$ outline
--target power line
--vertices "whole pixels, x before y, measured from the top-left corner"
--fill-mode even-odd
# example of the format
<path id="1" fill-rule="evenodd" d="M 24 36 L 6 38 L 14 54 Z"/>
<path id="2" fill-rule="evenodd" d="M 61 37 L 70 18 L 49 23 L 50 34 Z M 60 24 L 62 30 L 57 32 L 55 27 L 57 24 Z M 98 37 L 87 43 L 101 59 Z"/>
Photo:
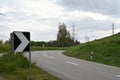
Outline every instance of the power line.
<path id="1" fill-rule="evenodd" d="M 100 0 L 98 0 L 98 3 L 97 0 L 79 0 L 76 2 L 73 0 L 71 0 L 74 6 L 78 11 L 83 11 L 80 9 L 83 9 L 79 7 L 78 4 L 81 5 L 88 6 L 85 8 L 89 13 L 90 11 L 92 15 L 93 14 L 95 18 L 96 19 L 102 18 L 101 17 L 99 14 L 103 15 L 102 14 L 101 10 L 102 11 L 101 9 L 104 9 L 102 8 L 103 2 L 100 2 Z M 88 26 L 91 26 L 92 29 L 89 30 L 91 30 L 96 29 L 93 27 L 97 26 L 96 27 L 100 25 L 100 21 L 96 20 L 95 19 L 94 22 L 89 19 L 88 19 L 90 24 L 92 24 Z M 104 23 L 104 26 L 109 23 L 106 22 L 101 22 Z M 114 27 L 112 27 L 113 33 L 114 35 Z M 86 16 L 84 13 L 80 15 Z M 107 30 L 106 32 L 108 32 Z M 87 23 L 88 23 L 88 22 L 87 21 Z"/>
<path id="2" fill-rule="evenodd" d="M 88 6 L 89 5 L 91 4 L 87 1 L 84 1 L 82 0 L 80 1 L 78 0 L 77 4 L 74 0 L 71 0 L 74 6 L 78 11 L 83 11 L 78 7 L 80 6 L 76 6 L 80 3 L 85 5 L 87 3 L 85 2 L 89 3 L 87 5 L 88 7 L 85 8 L 89 8 L 87 10 L 92 10 L 93 15 L 94 15 L 93 8 L 94 7 Z M 97 21 L 93 22 L 92 20 L 88 19 L 87 18 L 88 21 L 86 22 L 88 22 L 92 25 L 88 25 L 92 27 L 93 26 L 95 26 L 95 22 L 97 25 L 98 22 Z M 84 13 L 84 12 L 80 15 L 86 16 Z M 90 12 L 91 11 L 89 11 L 89 12 Z"/>
<path id="3" fill-rule="evenodd" d="M 89 9 L 91 8 L 90 12 L 91 11 L 92 12 L 96 19 L 101 18 L 101 15 L 100 17 L 99 12 L 102 16 L 102 12 L 101 12 L 103 8 L 102 9 L 102 4 L 104 4 L 100 1 L 102 0 L 91 0 L 93 1 L 89 0 L 86 1 L 84 0 L 88 5 Z M 96 26 L 100 24 L 100 22 L 96 20 L 95 19 L 96 25 Z M 103 21 L 104 25 L 109 24 L 106 22 L 104 22 Z M 94 22 L 93 24 L 95 24 Z M 95 13 L 95 14 L 94 15 L 94 13 Z"/>
<path id="4" fill-rule="evenodd" d="M 91 0 L 82 0 L 83 3 L 84 1 L 84 5 L 85 3 L 87 7 L 85 7 L 89 9 L 87 9 L 89 13 L 90 11 L 91 13 L 90 14 L 94 15 L 95 19 L 97 19 L 101 17 L 97 14 L 99 13 L 95 11 L 98 11 L 98 9 L 96 5 L 93 3 L 95 3 L 94 0 L 91 2 Z M 90 29 L 91 28 L 90 30 L 96 29 L 93 27 L 97 27 L 100 23 L 98 20 L 94 20 L 94 23 L 93 21 L 89 19 L 89 22 L 91 25 Z M 78 0 L 78 4 L 79 3 L 81 2 Z"/>
<path id="5" fill-rule="evenodd" d="M 98 16 L 95 11 L 94 5 L 90 3 L 92 2 L 88 0 L 86 1 L 82 0 L 80 1 L 78 0 L 78 1 L 75 5 L 75 3 L 76 2 L 72 1 L 76 8 L 80 11 L 82 10 L 77 6 L 76 5 L 77 4 L 78 6 L 78 2 L 79 3 L 83 4 L 89 7 L 86 7 L 86 10 L 89 10 L 87 11 L 92 13 L 89 13 L 94 15 L 97 20 Z M 88 26 L 91 26 L 92 29 L 89 30 L 93 30 L 95 25 L 96 26 L 97 26 L 99 22 L 96 20 L 93 21 L 95 22 L 91 21 L 93 20 L 87 19 L 88 20 L 87 23 L 89 22 L 91 25 Z M 82 15 L 85 16 L 87 16 L 83 13 Z"/>

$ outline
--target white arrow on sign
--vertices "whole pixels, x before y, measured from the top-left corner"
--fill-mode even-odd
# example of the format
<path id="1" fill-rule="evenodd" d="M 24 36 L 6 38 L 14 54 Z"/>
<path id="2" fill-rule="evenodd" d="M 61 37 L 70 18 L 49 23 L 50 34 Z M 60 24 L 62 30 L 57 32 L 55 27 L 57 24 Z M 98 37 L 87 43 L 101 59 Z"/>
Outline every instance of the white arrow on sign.
<path id="1" fill-rule="evenodd" d="M 19 45 L 15 51 L 15 52 L 19 52 L 23 51 L 25 47 L 29 44 L 30 41 L 26 38 L 22 32 L 15 32 L 15 33 L 17 36 L 21 41 L 20 45 Z"/>

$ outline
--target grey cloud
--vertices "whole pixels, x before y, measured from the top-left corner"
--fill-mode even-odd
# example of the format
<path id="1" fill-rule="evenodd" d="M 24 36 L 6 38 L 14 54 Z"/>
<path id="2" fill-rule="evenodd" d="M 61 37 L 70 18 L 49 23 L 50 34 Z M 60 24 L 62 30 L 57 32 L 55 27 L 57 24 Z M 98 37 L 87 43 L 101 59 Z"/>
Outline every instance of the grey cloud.
<path id="1" fill-rule="evenodd" d="M 68 11 L 80 10 L 81 11 L 87 11 L 99 13 L 106 15 L 109 15 L 113 17 L 120 17 L 119 13 L 120 15 L 120 8 L 119 10 L 120 7 L 119 2 L 120 4 L 120 0 L 57 0 L 56 3 L 57 4 L 63 7 Z"/>
<path id="2" fill-rule="evenodd" d="M 32 32 L 31 33 L 32 37 L 33 35 L 32 39 L 33 41 L 33 39 L 38 41 L 40 41 L 38 40 L 43 41 L 56 40 L 57 35 L 57 31 L 56 30 L 52 30 L 47 32 L 46 31 L 38 32 L 40 31 Z M 35 35 L 36 35 L 36 36 L 35 37 Z"/>
<path id="3" fill-rule="evenodd" d="M 111 22 L 107 21 L 106 22 L 102 21 L 96 22 L 94 19 L 90 18 L 88 19 L 87 17 L 81 20 L 74 21 L 70 20 L 64 23 L 68 25 L 67 26 L 68 30 L 72 32 L 72 25 L 74 24 L 77 36 L 78 35 L 82 35 L 90 33 L 89 34 L 89 35 L 93 33 L 99 33 L 97 32 L 104 31 L 107 33 L 108 33 L 110 29 L 111 32 L 111 24 L 110 26 Z M 97 34 L 93 34 L 95 35 Z"/>
<path id="4" fill-rule="evenodd" d="M 4 34 L 0 34 L 0 39 L 3 39 L 5 42 L 5 40 L 9 40 L 9 39 L 8 35 Z"/>
<path id="5" fill-rule="evenodd" d="M 23 12 L 20 12 L 10 11 L 5 13 L 4 12 L 5 16 L 0 16 L 0 22 L 4 22 L 8 21 L 9 22 L 15 20 L 25 20 L 30 19 L 30 16 L 27 16 L 27 13 Z"/>
<path id="6" fill-rule="evenodd" d="M 39 22 L 57 22 L 61 19 L 57 18 L 37 18 L 36 21 Z"/>
<path id="7" fill-rule="evenodd" d="M 57 26 L 60 21 L 60 18 L 56 18 L 58 17 L 54 18 L 36 18 L 35 21 L 39 23 L 51 25 L 49 26 Z"/>
<path id="8" fill-rule="evenodd" d="M 30 17 L 26 15 L 28 14 L 24 12 L 20 12 L 16 11 L 18 12 L 12 11 L 11 12 L 7 12 L 6 14 L 6 18 L 8 16 L 9 18 L 9 16 L 13 17 L 14 20 L 23 20 L 31 18 Z"/>
<path id="9" fill-rule="evenodd" d="M 2 32 L 9 31 L 11 28 L 7 26 L 1 25 L 0 26 L 0 32 Z"/>
<path id="10" fill-rule="evenodd" d="M 11 28 L 7 26 L 1 25 L 0 26 L 0 39 L 3 39 L 4 41 L 9 39 L 9 35 L 10 35 L 9 31 L 11 31 Z"/>

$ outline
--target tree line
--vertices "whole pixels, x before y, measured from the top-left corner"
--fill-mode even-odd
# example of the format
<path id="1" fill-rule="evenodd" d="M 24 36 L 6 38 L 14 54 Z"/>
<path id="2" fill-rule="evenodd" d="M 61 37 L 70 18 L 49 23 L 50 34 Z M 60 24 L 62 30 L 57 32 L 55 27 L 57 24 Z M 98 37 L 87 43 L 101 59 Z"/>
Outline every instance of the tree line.
<path id="1" fill-rule="evenodd" d="M 52 42 L 52 40 L 47 42 L 43 41 L 32 41 L 31 44 L 32 46 L 36 46 L 47 47 L 67 47 L 74 46 L 79 44 L 81 43 L 77 40 L 73 40 L 75 39 L 69 34 L 71 33 L 67 30 L 67 26 L 63 23 L 58 25 L 58 30 L 59 28 L 57 35 L 57 40 L 53 40 Z"/>
<path id="2" fill-rule="evenodd" d="M 58 32 L 56 36 L 58 38 L 55 40 L 51 40 L 47 42 L 43 41 L 31 41 L 31 46 L 35 46 L 48 47 L 67 47 L 74 46 L 79 44 L 81 43 L 77 40 L 74 40 L 74 39 L 71 35 L 69 31 L 67 30 L 67 26 L 63 23 L 61 24 L 59 24 L 58 27 Z M 2 39 L 1 38 L 0 43 L 1 44 L 8 44 L 11 42 L 8 40 L 7 39 L 4 43 Z"/>

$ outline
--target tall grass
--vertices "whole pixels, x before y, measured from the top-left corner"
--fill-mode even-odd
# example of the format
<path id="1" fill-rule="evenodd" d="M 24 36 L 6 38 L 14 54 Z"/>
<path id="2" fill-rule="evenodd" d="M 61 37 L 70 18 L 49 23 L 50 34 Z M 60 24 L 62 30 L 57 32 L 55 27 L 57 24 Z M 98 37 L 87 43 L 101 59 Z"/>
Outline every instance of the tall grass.
<path id="1" fill-rule="evenodd" d="M 15 54 L 17 55 L 11 54 L 5 54 L 1 57 L 0 58 L 0 71 L 4 79 L 5 80 L 29 80 L 29 63 L 27 59 L 22 56 L 24 55 L 20 54 Z M 45 72 L 41 69 L 35 66 L 35 64 L 32 64 L 32 80 L 58 80 L 56 77 L 52 76 L 49 74 Z"/>

